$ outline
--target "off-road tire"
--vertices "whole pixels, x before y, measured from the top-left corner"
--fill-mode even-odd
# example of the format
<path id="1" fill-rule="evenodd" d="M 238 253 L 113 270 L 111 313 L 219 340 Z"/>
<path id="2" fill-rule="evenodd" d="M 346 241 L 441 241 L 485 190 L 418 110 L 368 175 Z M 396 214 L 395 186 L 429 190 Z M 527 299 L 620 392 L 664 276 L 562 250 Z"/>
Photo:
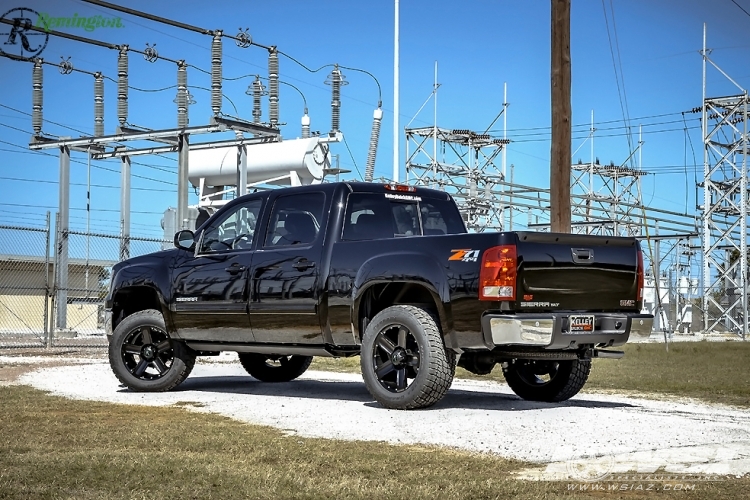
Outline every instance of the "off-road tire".
<path id="1" fill-rule="evenodd" d="M 544 402 L 560 402 L 565 401 L 576 395 L 585 385 L 591 369 L 591 359 L 578 359 L 576 360 L 550 361 L 538 361 L 516 360 L 503 371 L 506 381 L 515 394 L 525 400 Z M 557 371 L 551 379 L 543 383 L 532 381 L 529 372 L 534 363 L 548 363 L 557 365 Z"/>
<path id="2" fill-rule="evenodd" d="M 183 343 L 170 338 L 161 312 L 151 309 L 134 313 L 124 318 L 115 329 L 109 344 L 109 358 L 111 369 L 119 381 L 131 390 L 139 392 L 161 392 L 171 390 L 183 382 L 189 375 L 195 365 L 195 353 Z M 153 345 L 153 356 L 144 357 L 144 350 Z M 147 365 L 144 372 L 138 375 L 139 368 L 143 363 Z M 144 337 L 144 330 L 148 329 L 148 337 Z M 141 349 L 141 354 L 135 352 L 137 348 Z M 158 367 L 165 368 L 162 373 Z M 144 343 L 144 338 L 151 341 Z"/>
<path id="3" fill-rule="evenodd" d="M 363 336 L 360 359 L 363 378 L 367 389 L 376 401 L 386 408 L 403 410 L 429 407 L 441 400 L 450 387 L 455 373 L 456 357 L 454 352 L 446 348 L 435 317 L 428 311 L 419 307 L 408 305 L 395 305 L 385 309 L 377 314 L 368 325 Z M 377 373 L 378 360 L 381 367 L 389 361 L 382 361 L 383 354 L 376 345 L 378 338 L 396 329 L 398 334 L 402 326 L 406 328 L 410 339 L 409 359 L 419 365 L 409 365 L 413 380 L 405 388 L 391 387 Z M 395 347 L 407 347 L 396 343 Z M 413 350 L 418 350 L 415 358 Z"/>
<path id="4" fill-rule="evenodd" d="M 258 380 L 265 382 L 287 382 L 295 379 L 302 375 L 309 367 L 313 359 L 311 356 L 301 356 L 297 355 L 285 356 L 277 356 L 255 353 L 242 352 L 237 354 L 243 367 L 250 375 Z"/>

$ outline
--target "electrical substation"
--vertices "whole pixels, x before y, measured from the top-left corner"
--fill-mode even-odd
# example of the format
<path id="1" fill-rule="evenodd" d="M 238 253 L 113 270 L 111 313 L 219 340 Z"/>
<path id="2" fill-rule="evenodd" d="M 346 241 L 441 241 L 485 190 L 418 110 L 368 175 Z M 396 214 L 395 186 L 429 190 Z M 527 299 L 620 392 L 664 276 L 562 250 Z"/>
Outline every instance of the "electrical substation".
<path id="1" fill-rule="evenodd" d="M 141 50 L 126 43 L 113 44 L 56 30 L 46 30 L 46 34 L 100 47 L 117 59 L 117 76 L 77 69 L 71 59 L 59 62 L 2 54 L 28 66 L 33 134 L 27 148 L 59 156 L 59 195 L 57 215 L 49 218 L 46 231 L 37 230 L 40 250 L 34 257 L 16 258 L 0 283 L 8 290 L 0 298 L 12 296 L 21 272 L 38 273 L 31 288 L 40 291 L 37 312 L 15 312 L 15 318 L 37 315 L 38 320 L 12 320 L 8 331 L 0 330 L 0 345 L 64 345 L 103 335 L 99 314 L 108 270 L 117 261 L 172 245 L 173 234 L 181 229 L 195 229 L 223 204 L 252 190 L 321 183 L 336 180 L 394 181 L 442 190 L 455 197 L 469 231 L 550 230 L 550 187 L 514 183 L 514 171 L 524 166 L 507 163 L 507 132 L 498 137 L 488 131 L 500 117 L 505 132 L 509 115 L 507 85 L 499 115 L 486 130 L 455 129 L 437 122 L 438 71 L 428 102 L 433 101 L 435 118 L 432 126 L 396 128 L 393 135 L 406 143 L 405 154 L 394 165 L 394 172 L 405 172 L 406 179 L 374 177 L 384 100 L 376 77 L 362 69 L 332 64 L 325 82 L 331 89 L 331 130 L 313 133 L 305 95 L 281 77 L 280 60 L 298 62 L 273 45 L 259 44 L 247 30 L 232 34 L 220 29 L 207 29 L 96 0 L 85 2 L 203 36 L 210 49 L 210 115 L 206 121 L 188 115 L 193 96 L 188 76 L 195 68 L 180 57 L 167 58 L 150 45 Z M 571 161 L 571 228 L 574 233 L 641 238 L 647 272 L 644 308 L 656 317 L 654 335 L 703 334 L 745 338 L 748 327 L 747 245 L 748 177 L 748 91 L 738 86 L 736 95 L 713 98 L 706 84 L 706 71 L 716 71 L 734 83 L 712 59 L 703 39 L 703 102 L 686 112 L 701 116 L 704 175 L 696 188 L 702 190 L 702 203 L 694 215 L 645 206 L 641 189 L 643 140 L 632 145 L 629 157 L 601 163 L 593 146 L 597 134 L 592 110 L 588 151 L 576 153 L 588 160 Z M 90 160 L 108 160 L 120 170 L 120 228 L 112 234 L 83 233 L 70 230 L 70 152 L 82 153 Z M 131 159 L 151 155 L 177 155 L 177 192 L 162 218 L 163 238 L 152 242 L 137 238 L 131 228 Z M 94 135 L 71 138 L 50 136 L 44 132 L 44 70 L 93 77 Z M 129 124 L 130 56 L 137 55 L 154 64 L 170 64 L 176 73 L 175 126 L 167 129 L 150 129 Z M 344 139 L 341 117 L 342 91 L 353 72 L 367 74 L 377 82 L 379 97 L 373 115 L 361 118 L 373 121 L 363 177 L 337 167 L 335 152 Z M 267 52 L 267 75 L 256 75 L 245 92 L 252 102 L 246 117 L 227 114 L 222 103 L 224 42 L 245 49 L 253 47 Z M 305 102 L 298 126 L 280 123 L 281 85 L 299 93 Z M 91 239 L 118 247 L 105 258 L 92 258 Z M 118 124 L 115 134 L 104 134 L 104 107 L 115 111 Z M 104 78 L 117 82 L 117 96 L 104 96 Z M 198 204 L 189 206 L 188 194 L 191 187 L 198 192 Z M 19 299 L 10 297 L 7 308 L 18 308 Z M 70 310 L 74 303 L 82 305 L 76 319 Z M 0 231 L 18 232 L 24 229 L 0 227 Z M 1 19 L 6 26 L 13 26 L 14 20 Z M 44 31 L 29 24 L 26 30 Z"/>

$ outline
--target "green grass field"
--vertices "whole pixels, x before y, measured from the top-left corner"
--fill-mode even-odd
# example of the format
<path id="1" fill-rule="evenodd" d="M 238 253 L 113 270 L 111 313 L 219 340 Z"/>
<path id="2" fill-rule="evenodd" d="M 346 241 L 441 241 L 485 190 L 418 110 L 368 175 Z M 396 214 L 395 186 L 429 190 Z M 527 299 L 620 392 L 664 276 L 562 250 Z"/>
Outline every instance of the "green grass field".
<path id="1" fill-rule="evenodd" d="M 487 499 L 498 498 L 652 498 L 656 495 L 692 499 L 748 498 L 750 477 L 695 483 L 693 491 L 570 491 L 570 482 L 526 482 L 514 479 L 511 473 L 529 465 L 495 456 L 421 446 L 400 446 L 368 442 L 349 442 L 288 436 L 276 429 L 241 423 L 221 416 L 191 412 L 181 407 L 154 408 L 68 400 L 22 386 L 0 386 L 0 499 L 110 499 L 371 498 Z M 750 407 L 750 343 L 671 343 L 669 353 L 660 344 L 637 344 L 626 346 L 626 358 L 619 360 L 597 360 L 586 390 L 689 397 Z M 312 368 L 352 372 L 359 370 L 359 358 L 335 360 L 317 358 Z M 502 373 L 497 369 L 487 377 L 475 377 L 502 380 Z M 471 376 L 460 369 L 458 376 Z"/>
<path id="2" fill-rule="evenodd" d="M 624 393 L 649 393 L 657 395 L 669 394 L 674 396 L 695 398 L 708 402 L 750 407 L 750 342 L 683 342 L 669 344 L 669 352 L 665 350 L 664 344 L 627 344 L 621 349 L 625 351 L 625 357 L 619 360 L 607 359 L 594 359 L 591 375 L 583 391 L 612 391 Z M 336 359 L 316 358 L 311 369 L 351 372 L 359 371 L 359 358 Z M 476 376 L 460 368 L 457 369 L 457 377 L 505 382 L 501 370 L 497 365 L 491 374 L 484 376 Z"/>
<path id="3" fill-rule="evenodd" d="M 280 430 L 241 423 L 221 416 L 193 413 L 181 408 L 154 408 L 68 400 L 22 386 L 0 387 L 0 499 L 200 499 L 291 498 L 486 499 L 602 498 L 653 498 L 652 491 L 570 492 L 567 482 L 533 482 L 514 480 L 510 473 L 526 465 L 494 456 L 426 447 L 302 438 L 283 435 Z M 671 493 L 687 499 L 743 498 L 750 487 L 750 478 L 697 483 L 694 490 Z"/>

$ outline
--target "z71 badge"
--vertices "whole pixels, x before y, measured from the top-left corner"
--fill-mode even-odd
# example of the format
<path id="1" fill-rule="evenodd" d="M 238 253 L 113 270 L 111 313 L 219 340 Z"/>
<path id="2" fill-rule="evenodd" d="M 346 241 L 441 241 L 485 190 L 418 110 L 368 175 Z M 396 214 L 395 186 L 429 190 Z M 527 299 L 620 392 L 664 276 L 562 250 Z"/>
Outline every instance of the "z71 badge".
<path id="1" fill-rule="evenodd" d="M 477 262 L 480 250 L 466 249 L 451 249 L 452 254 L 449 258 L 450 261 Z"/>

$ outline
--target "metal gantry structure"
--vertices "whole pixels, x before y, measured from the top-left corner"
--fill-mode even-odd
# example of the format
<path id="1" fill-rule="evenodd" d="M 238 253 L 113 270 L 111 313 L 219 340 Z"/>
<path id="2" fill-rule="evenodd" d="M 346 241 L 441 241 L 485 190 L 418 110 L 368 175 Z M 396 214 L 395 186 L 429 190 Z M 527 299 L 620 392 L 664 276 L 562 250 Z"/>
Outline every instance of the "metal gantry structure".
<path id="1" fill-rule="evenodd" d="M 210 31 L 182 24 L 181 27 L 212 36 L 211 53 L 211 107 L 213 113 L 207 125 L 189 126 L 188 107 L 192 100 L 187 87 L 187 65 L 185 61 L 166 58 L 158 55 L 153 47 L 148 46 L 142 51 L 124 45 L 116 45 L 53 30 L 45 30 L 48 34 L 117 51 L 117 111 L 118 125 L 114 134 L 104 135 L 104 96 L 103 75 L 75 69 L 69 60 L 54 65 L 39 58 L 29 61 L 23 58 L 11 58 L 32 63 L 32 121 L 33 133 L 29 145 L 30 150 L 57 149 L 59 156 L 59 211 L 55 249 L 58 265 L 55 272 L 57 294 L 54 298 L 56 309 L 55 325 L 59 329 L 67 329 L 68 248 L 70 197 L 70 163 L 71 151 L 85 152 L 91 159 L 121 158 L 120 259 L 129 258 L 131 156 L 177 152 L 178 156 L 178 173 L 177 204 L 178 220 L 186 221 L 188 212 L 188 165 L 189 139 L 191 135 L 233 132 L 235 139 L 196 145 L 191 148 L 237 145 L 239 155 L 246 155 L 245 145 L 279 138 L 280 132 L 276 126 L 249 122 L 222 114 L 221 67 L 223 31 Z M 161 60 L 176 64 L 177 72 L 177 122 L 175 128 L 150 130 L 134 127 L 128 123 L 128 84 L 129 52 L 139 53 L 149 62 Z M 53 137 L 44 133 L 43 109 L 44 105 L 43 69 L 45 64 L 57 66 L 62 74 L 83 73 L 94 76 L 94 135 L 74 138 Z M 239 47 L 248 47 L 251 43 L 241 34 L 234 38 Z M 243 133 L 253 134 L 252 138 L 244 138 Z M 31 30 L 42 30 L 33 26 L 27 26 Z M 106 3 L 105 7 L 120 8 Z M 5 24 L 13 22 L 2 19 Z"/>
<path id="2" fill-rule="evenodd" d="M 703 249 L 702 301 L 705 331 L 733 332 L 745 339 L 748 328 L 747 242 L 748 238 L 748 171 L 747 158 L 750 139 L 748 132 L 748 108 L 750 101 L 747 91 L 738 84 L 710 58 L 710 50 L 706 50 L 706 29 L 704 24 L 703 51 L 703 103 L 701 113 L 704 148 L 703 213 Z M 739 94 L 723 97 L 706 97 L 706 72 L 709 65 L 715 69 L 739 90 Z"/>
<path id="3" fill-rule="evenodd" d="M 457 202 L 468 228 L 475 232 L 504 230 L 504 211 L 508 202 L 504 199 L 502 191 L 505 175 L 498 163 L 500 153 L 509 140 L 467 130 L 447 129 L 436 127 L 406 128 L 406 181 L 411 184 L 425 186 L 443 190 L 451 194 Z"/>
<path id="4" fill-rule="evenodd" d="M 330 78 L 332 86 L 332 130 L 327 134 L 311 133 L 307 104 L 304 94 L 297 87 L 279 79 L 279 55 L 283 55 L 309 71 L 314 72 L 295 59 L 275 48 L 254 42 L 246 29 L 231 36 L 222 30 L 210 30 L 99 0 L 83 0 L 88 3 L 210 37 L 210 72 L 198 68 L 181 59 L 171 59 L 158 54 L 154 45 L 146 44 L 145 50 L 138 50 L 126 44 L 117 45 L 93 39 L 34 26 L 26 19 L 0 19 L 5 24 L 23 23 L 24 29 L 117 51 L 117 79 L 105 75 L 76 69 L 68 59 L 54 65 L 38 57 L 32 59 L 1 53 L 8 58 L 32 63 L 32 135 L 29 146 L 31 150 L 57 149 L 59 156 L 59 209 L 55 248 L 57 265 L 55 270 L 56 288 L 56 328 L 66 329 L 67 303 L 69 212 L 70 208 L 70 164 L 71 150 L 86 153 L 90 161 L 119 157 L 121 168 L 120 238 L 120 260 L 130 257 L 130 221 L 131 157 L 141 155 L 161 155 L 176 152 L 178 157 L 177 207 L 175 213 L 176 229 L 194 228 L 196 208 L 188 206 L 189 172 L 190 152 L 209 149 L 236 149 L 236 178 L 228 181 L 235 189 L 223 189 L 227 186 L 208 186 L 212 200 L 218 196 L 244 196 L 248 187 L 248 146 L 282 141 L 279 114 L 279 84 L 289 85 L 300 94 L 304 103 L 304 113 L 302 117 L 302 140 L 316 143 L 315 162 L 324 165 L 323 173 L 316 181 L 321 182 L 324 175 L 340 173 L 342 169 L 331 169 L 328 143 L 342 141 L 340 127 L 341 87 L 346 83 L 338 65 L 334 65 Z M 135 126 L 128 122 L 129 74 L 129 56 L 131 52 L 140 54 L 149 62 L 167 62 L 176 65 L 176 127 L 156 130 Z M 83 73 L 94 77 L 94 134 L 73 138 L 53 136 L 44 132 L 44 65 L 56 66 L 62 74 Z M 258 74 L 246 93 L 253 99 L 252 121 L 223 113 L 222 73 L 223 39 L 233 40 L 240 49 L 255 46 L 268 51 L 268 87 L 264 86 Z M 210 100 L 211 114 L 207 124 L 190 126 L 188 107 L 195 103 L 188 84 L 188 70 L 191 66 L 210 75 Z M 114 134 L 104 135 L 104 77 L 117 83 L 117 126 Z M 368 151 L 368 170 L 372 176 L 383 111 L 379 82 L 370 72 L 356 68 L 347 68 L 370 76 L 378 86 L 378 105 L 373 116 L 373 130 Z M 230 132 L 233 138 L 191 143 L 192 136 Z M 261 122 L 260 99 L 266 95 L 268 103 L 268 122 Z M 287 171 L 285 177 L 294 178 L 295 171 Z M 201 194 L 205 186 L 201 178 Z"/>
<path id="5" fill-rule="evenodd" d="M 571 193 L 581 197 L 583 202 L 572 205 L 572 218 L 579 223 L 572 223 L 573 232 L 578 233 L 617 236 L 642 236 L 644 215 L 640 181 L 648 172 L 623 166 L 609 165 L 600 165 L 597 160 L 586 164 L 574 164 L 571 168 Z M 596 213 L 609 214 L 609 219 L 593 218 Z"/>

